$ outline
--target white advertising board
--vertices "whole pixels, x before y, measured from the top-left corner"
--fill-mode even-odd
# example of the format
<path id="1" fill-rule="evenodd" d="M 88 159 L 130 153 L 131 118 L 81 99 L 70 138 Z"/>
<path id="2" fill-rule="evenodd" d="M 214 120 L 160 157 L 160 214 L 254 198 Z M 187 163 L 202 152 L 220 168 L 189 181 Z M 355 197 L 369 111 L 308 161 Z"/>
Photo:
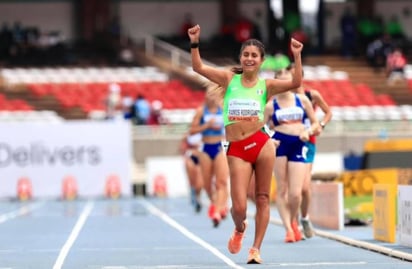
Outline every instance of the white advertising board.
<path id="1" fill-rule="evenodd" d="M 146 159 L 147 180 L 146 184 L 146 188 L 148 195 L 152 196 L 165 197 L 183 197 L 189 195 L 189 190 L 188 181 L 185 170 L 183 157 L 179 156 L 173 156 L 169 157 L 150 157 Z"/>
<path id="2" fill-rule="evenodd" d="M 311 183 L 311 201 L 309 210 L 309 214 L 313 223 L 318 226 L 324 228 L 336 230 L 344 230 L 344 214 L 343 191 L 343 184 L 336 182 L 326 182 L 316 181 Z"/>
<path id="3" fill-rule="evenodd" d="M 121 195 L 130 195 L 131 191 L 130 179 L 131 175 L 131 131 L 129 122 L 114 122 L 68 121 L 61 123 L 33 123 L 21 122 L 0 124 L 0 198 L 16 197 L 16 188 L 19 178 L 26 177 L 31 181 L 33 190 L 33 197 L 60 197 L 62 188 L 62 180 L 68 176 L 74 177 L 78 186 L 78 196 L 103 196 L 106 179 L 112 175 L 118 176 L 121 183 Z"/>
<path id="4" fill-rule="evenodd" d="M 398 185 L 398 228 L 397 235 L 398 233 L 399 244 L 405 246 L 412 247 L 412 186 L 408 185 Z"/>
<path id="5" fill-rule="evenodd" d="M 313 165 L 312 173 L 340 173 L 344 171 L 344 164 L 343 162 L 344 158 L 343 154 L 342 154 L 338 152 L 332 152 L 328 153 L 316 153 Z"/>

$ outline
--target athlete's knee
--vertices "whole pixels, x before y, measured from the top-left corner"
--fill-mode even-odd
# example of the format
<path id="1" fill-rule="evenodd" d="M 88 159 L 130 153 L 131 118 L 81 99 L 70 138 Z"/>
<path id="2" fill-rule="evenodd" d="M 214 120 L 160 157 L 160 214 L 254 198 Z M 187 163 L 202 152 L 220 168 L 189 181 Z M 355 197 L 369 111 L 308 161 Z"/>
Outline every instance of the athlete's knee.
<path id="1" fill-rule="evenodd" d="M 216 181 L 216 188 L 219 189 L 227 188 L 228 186 L 228 182 L 226 181 L 228 181 L 226 177 L 219 177 L 221 178 L 217 178 Z"/>
<path id="2" fill-rule="evenodd" d="M 286 197 L 288 194 L 288 187 L 287 189 L 286 185 L 282 186 L 284 187 L 280 186 L 278 187 L 276 191 L 278 197 L 286 198 Z"/>
<path id="3" fill-rule="evenodd" d="M 247 202 L 245 201 L 246 202 L 242 202 L 232 203 L 231 211 L 233 216 L 234 215 L 238 216 L 240 215 L 244 215 L 246 214 L 247 206 Z"/>
<path id="4" fill-rule="evenodd" d="M 269 194 L 270 193 L 264 192 L 259 192 L 255 193 L 255 202 L 257 206 L 264 206 L 268 205 L 270 201 Z"/>
<path id="5" fill-rule="evenodd" d="M 310 193 L 310 188 L 304 187 L 302 189 L 301 195 L 302 193 L 302 196 L 308 196 L 312 193 Z"/>
<path id="6" fill-rule="evenodd" d="M 289 203 L 300 203 L 302 197 L 301 193 L 297 192 L 289 192 L 288 199 Z"/>

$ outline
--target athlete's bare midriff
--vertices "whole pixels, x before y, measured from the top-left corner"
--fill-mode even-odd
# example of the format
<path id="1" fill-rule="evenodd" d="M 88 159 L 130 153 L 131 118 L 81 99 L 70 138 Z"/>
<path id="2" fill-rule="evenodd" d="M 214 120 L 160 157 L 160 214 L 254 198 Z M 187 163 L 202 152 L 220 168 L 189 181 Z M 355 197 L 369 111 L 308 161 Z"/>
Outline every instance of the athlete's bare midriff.
<path id="1" fill-rule="evenodd" d="M 274 128 L 274 131 L 289 135 L 298 136 L 305 130 L 305 126 L 301 123 L 296 123 L 292 124 L 285 124 L 279 125 Z"/>
<path id="2" fill-rule="evenodd" d="M 226 134 L 226 140 L 230 142 L 242 140 L 250 136 L 258 131 L 264 126 L 263 122 L 258 121 L 252 122 L 245 121 L 241 121 L 226 126 L 225 128 Z"/>
<path id="3" fill-rule="evenodd" d="M 220 142 L 225 138 L 221 136 L 203 136 L 202 141 L 203 143 L 208 144 L 215 144 Z"/>

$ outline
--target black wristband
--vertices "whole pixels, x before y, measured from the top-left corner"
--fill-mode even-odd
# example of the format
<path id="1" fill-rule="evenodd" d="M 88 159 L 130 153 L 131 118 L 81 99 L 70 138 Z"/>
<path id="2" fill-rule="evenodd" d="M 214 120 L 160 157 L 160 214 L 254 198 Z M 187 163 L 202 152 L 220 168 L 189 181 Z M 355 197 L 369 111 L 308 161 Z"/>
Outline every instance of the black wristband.
<path id="1" fill-rule="evenodd" d="M 199 47 L 199 43 L 197 42 L 195 43 L 190 43 L 190 48 L 195 49 L 193 48 L 198 48 Z"/>

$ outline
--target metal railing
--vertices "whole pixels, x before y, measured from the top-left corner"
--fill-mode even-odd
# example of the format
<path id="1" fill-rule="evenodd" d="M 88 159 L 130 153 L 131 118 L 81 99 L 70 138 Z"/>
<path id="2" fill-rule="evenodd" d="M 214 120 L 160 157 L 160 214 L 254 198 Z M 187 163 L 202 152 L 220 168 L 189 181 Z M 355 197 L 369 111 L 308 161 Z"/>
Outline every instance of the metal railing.
<path id="1" fill-rule="evenodd" d="M 191 76 L 197 80 L 201 83 L 206 83 L 208 80 L 204 77 L 198 74 L 192 70 L 191 55 L 190 53 L 180 48 L 159 39 L 155 37 L 147 35 L 144 39 L 142 47 L 147 57 L 153 56 L 160 57 L 168 61 L 173 69 L 177 69 L 184 70 L 186 74 Z M 203 58 L 202 60 L 205 64 L 219 68 L 225 68 L 224 66 L 220 66 L 213 63 Z"/>

